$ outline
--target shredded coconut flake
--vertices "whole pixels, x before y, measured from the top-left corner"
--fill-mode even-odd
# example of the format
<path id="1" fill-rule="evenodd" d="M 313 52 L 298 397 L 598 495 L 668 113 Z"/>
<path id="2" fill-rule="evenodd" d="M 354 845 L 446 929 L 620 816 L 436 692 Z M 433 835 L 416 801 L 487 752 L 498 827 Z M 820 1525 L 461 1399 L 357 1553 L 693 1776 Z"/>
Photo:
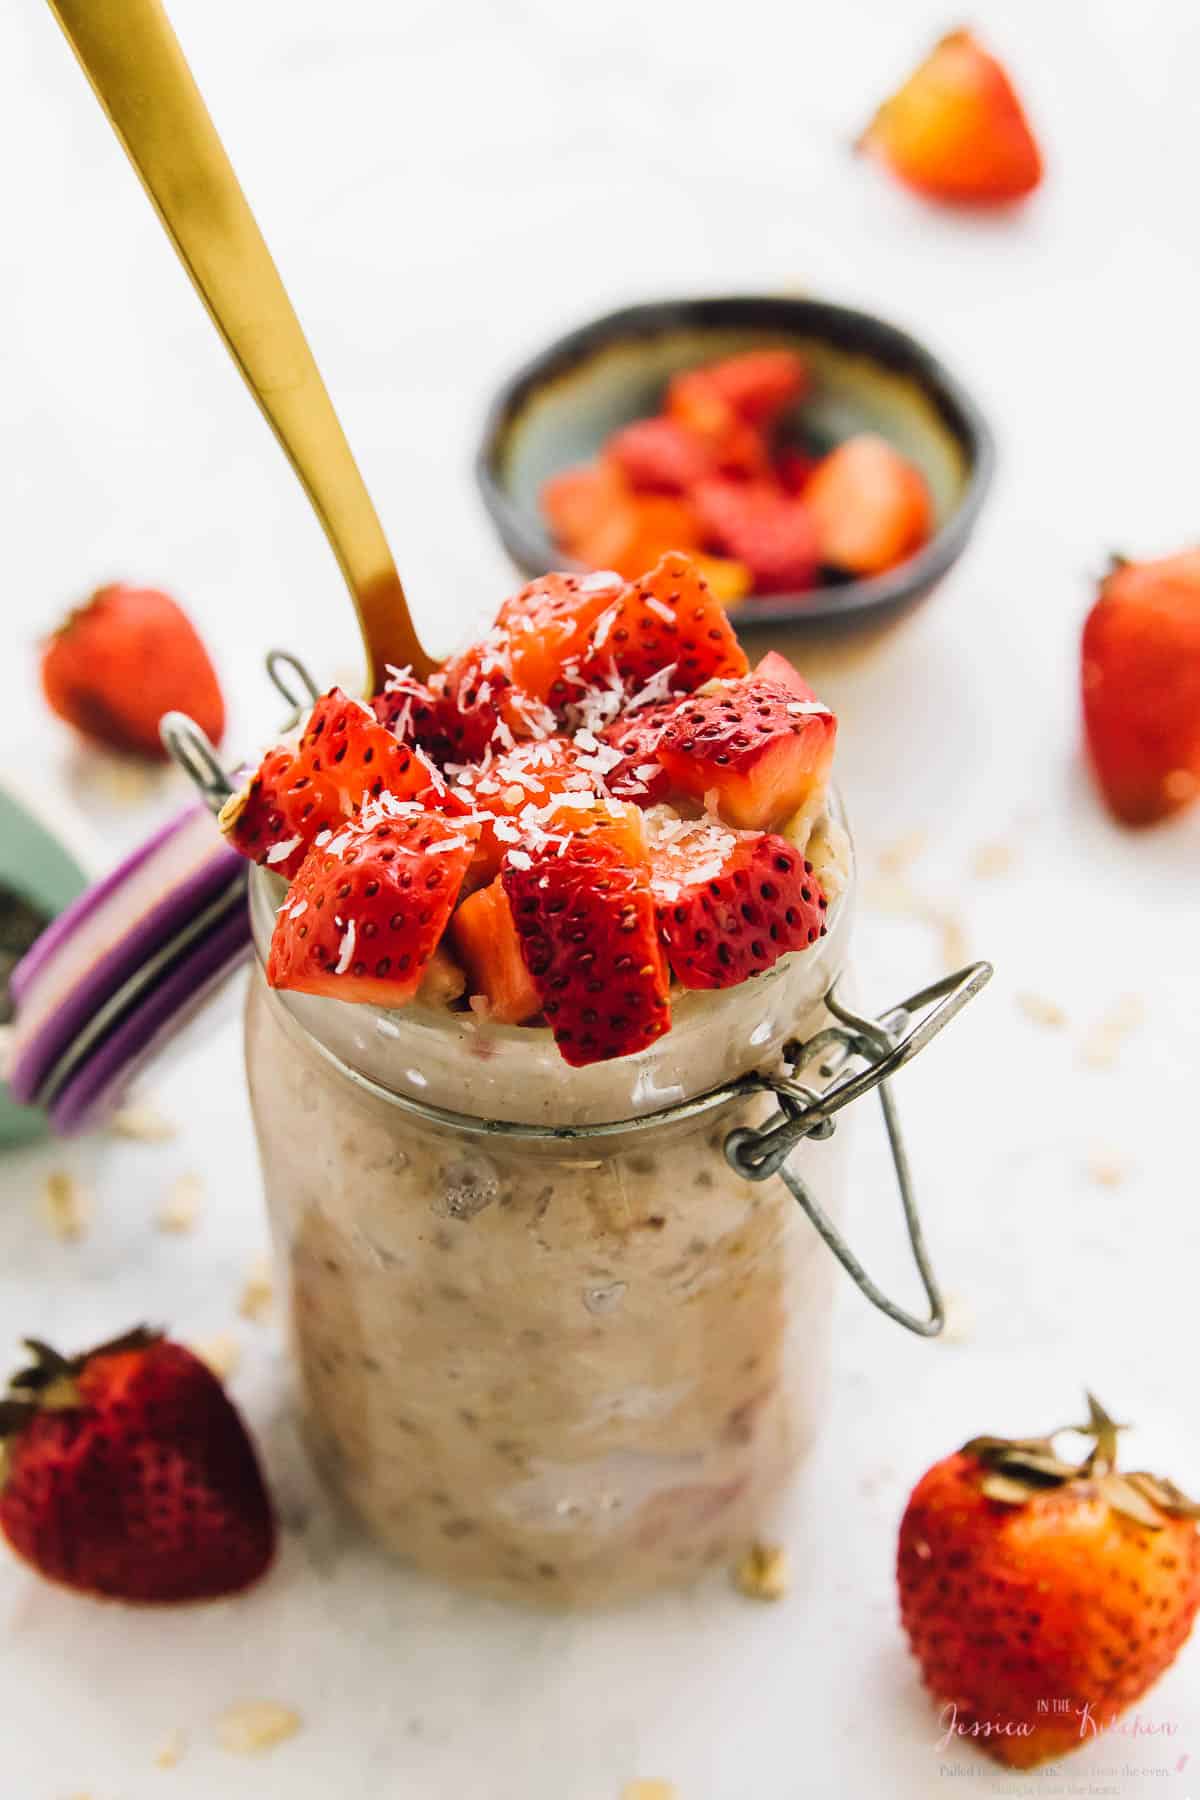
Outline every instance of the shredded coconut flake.
<path id="1" fill-rule="evenodd" d="M 266 853 L 265 862 L 269 865 L 273 865 L 283 861 L 296 849 L 301 845 L 302 839 L 298 834 L 290 838 L 276 842 Z"/>
<path id="2" fill-rule="evenodd" d="M 520 849 L 511 849 L 507 855 L 507 861 L 511 866 L 520 870 L 529 870 L 532 866 L 532 859 L 529 854 Z"/>
<path id="3" fill-rule="evenodd" d="M 337 975 L 344 974 L 349 968 L 353 958 L 357 929 L 355 920 L 351 920 L 346 926 L 341 939 L 339 956 L 333 972 Z"/>

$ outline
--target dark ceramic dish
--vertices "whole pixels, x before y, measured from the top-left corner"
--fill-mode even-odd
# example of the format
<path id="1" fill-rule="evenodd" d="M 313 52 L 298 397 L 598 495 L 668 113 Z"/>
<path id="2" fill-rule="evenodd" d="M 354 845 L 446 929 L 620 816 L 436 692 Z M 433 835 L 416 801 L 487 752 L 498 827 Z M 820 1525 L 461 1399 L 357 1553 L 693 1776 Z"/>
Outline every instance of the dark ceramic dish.
<path id="1" fill-rule="evenodd" d="M 538 501 L 540 486 L 549 475 L 592 459 L 612 430 L 657 410 L 667 381 L 675 372 L 748 348 L 779 344 L 803 351 L 813 370 L 813 387 L 801 410 L 806 434 L 822 449 L 864 430 L 880 433 L 921 469 L 933 496 L 936 532 L 919 553 L 888 572 L 866 580 L 839 580 L 814 590 L 748 599 L 737 611 L 739 630 L 760 623 L 845 620 L 918 601 L 931 591 L 963 551 L 987 493 L 995 457 L 990 430 L 970 396 L 930 353 L 908 335 L 870 314 L 809 298 L 746 296 L 651 303 L 609 314 L 559 339 L 504 382 L 489 411 L 475 468 L 482 496 L 500 536 L 518 567 L 531 576 L 571 564 L 549 535 Z"/>

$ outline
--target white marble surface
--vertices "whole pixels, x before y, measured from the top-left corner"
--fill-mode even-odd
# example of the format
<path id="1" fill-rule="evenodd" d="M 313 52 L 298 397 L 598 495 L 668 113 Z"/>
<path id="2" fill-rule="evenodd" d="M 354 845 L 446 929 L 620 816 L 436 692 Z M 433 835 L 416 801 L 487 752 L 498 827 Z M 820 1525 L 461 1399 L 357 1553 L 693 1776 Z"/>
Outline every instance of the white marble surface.
<path id="1" fill-rule="evenodd" d="M 331 1533 L 290 1444 L 272 1328 L 234 1318 L 242 1276 L 264 1237 L 231 1005 L 152 1088 L 183 1131 L 162 1147 L 99 1139 L 9 1158 L 0 1170 L 0 1336 L 4 1361 L 22 1329 L 78 1343 L 146 1314 L 192 1336 L 234 1326 L 245 1353 L 232 1387 L 261 1435 L 292 1521 L 279 1571 L 244 1603 L 159 1617 L 83 1605 L 0 1559 L 0 1701 L 6 1799 L 229 1800 L 614 1800 L 634 1775 L 669 1777 L 684 1800 L 943 1794 L 951 1774 L 972 1794 L 1200 1793 L 1200 1650 L 1194 1646 L 1142 1709 L 1173 1736 L 1095 1745 L 1056 1773 L 1008 1779 L 964 1749 L 945 1762 L 898 1632 L 890 1579 L 895 1528 L 907 1488 L 928 1462 L 977 1429 L 1029 1429 L 1073 1413 L 1084 1380 L 1140 1425 L 1134 1454 L 1200 1486 L 1195 1398 L 1197 1221 L 1194 1125 L 1200 983 L 1194 947 L 1198 820 L 1134 840 L 1101 816 L 1077 757 L 1074 658 L 1090 580 L 1110 547 L 1153 553 L 1195 538 L 1198 263 L 1194 181 L 1200 14 L 1184 0 L 978 0 L 973 13 L 1017 68 L 1050 153 L 1048 186 L 1019 220 L 971 221 L 926 212 L 845 150 L 865 109 L 948 19 L 936 0 L 737 7 L 508 5 L 259 0 L 237 8 L 175 0 L 176 22 L 308 327 L 426 623 L 444 642 L 503 593 L 508 575 L 471 491 L 467 459 L 490 384 L 550 331 L 640 295 L 788 285 L 875 307 L 926 337 L 973 385 L 999 430 L 1002 469 L 975 547 L 931 606 L 880 638 L 804 647 L 799 658 L 843 715 L 841 770 L 866 863 L 911 830 L 929 834 L 909 880 L 998 965 L 992 990 L 900 1089 L 934 1249 L 958 1315 L 952 1342 L 909 1340 L 846 1289 L 837 1316 L 835 1414 L 784 1524 L 796 1578 L 782 1605 L 756 1609 L 722 1584 L 630 1613 L 575 1623 L 505 1614 L 405 1578 Z M 33 694 L 34 640 L 72 598 L 113 573 L 172 584 L 219 646 L 239 743 L 263 735 L 275 719 L 258 658 L 271 640 L 297 646 L 326 677 L 354 662 L 349 609 L 299 492 L 236 382 L 44 8 L 8 9 L 0 57 L 0 150 L 9 173 L 0 272 L 5 654 L 0 665 L 0 754 L 113 857 L 173 795 L 131 800 L 74 755 Z M 939 932 L 875 896 L 859 926 L 861 990 L 885 1004 L 939 967 Z M 857 1147 L 855 1234 L 887 1281 L 912 1292 L 874 1131 Z M 212 1716 L 248 1694 L 287 1702 L 303 1730 L 261 1762 L 237 1762 L 214 1746 Z M 74 1169 L 96 1193 L 91 1233 L 75 1247 L 53 1240 L 36 1209 L 41 1176 L 54 1165 Z M 1129 994 L 1146 1014 L 1110 1071 L 1080 1061 L 1091 1026 Z M 207 1204 L 192 1236 L 164 1236 L 152 1222 L 167 1185 L 184 1171 L 203 1177 Z M 1037 1026 L 1017 1006 L 1021 991 L 1061 1004 L 1065 1028 Z M 990 841 L 1015 850 L 1009 872 L 981 879 L 972 859 Z M 188 1745 L 170 1774 L 152 1760 L 177 1727 Z M 1089 1176 L 1094 1157 L 1121 1162 L 1119 1186 Z"/>

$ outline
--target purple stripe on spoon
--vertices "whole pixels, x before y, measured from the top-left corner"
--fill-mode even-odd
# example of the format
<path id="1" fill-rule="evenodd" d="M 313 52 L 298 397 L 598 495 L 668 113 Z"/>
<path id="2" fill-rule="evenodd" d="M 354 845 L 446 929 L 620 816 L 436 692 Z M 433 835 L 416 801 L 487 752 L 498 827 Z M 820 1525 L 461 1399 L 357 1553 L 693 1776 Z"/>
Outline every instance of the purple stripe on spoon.
<path id="1" fill-rule="evenodd" d="M 71 1135 L 94 1125 L 118 1100 L 128 1084 L 162 1046 L 201 1006 L 218 984 L 248 953 L 251 943 L 248 911 L 240 904 L 195 945 L 101 1043 L 51 1105 L 49 1116 L 52 1127 L 58 1135 Z"/>

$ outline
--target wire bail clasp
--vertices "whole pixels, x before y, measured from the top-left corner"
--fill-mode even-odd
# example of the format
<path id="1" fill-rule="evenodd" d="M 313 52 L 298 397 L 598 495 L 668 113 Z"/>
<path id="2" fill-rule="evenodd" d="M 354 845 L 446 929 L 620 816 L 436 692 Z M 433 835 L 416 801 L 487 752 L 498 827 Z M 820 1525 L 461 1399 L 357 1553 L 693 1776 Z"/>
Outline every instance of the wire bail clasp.
<path id="1" fill-rule="evenodd" d="M 920 1336 L 935 1337 L 945 1323 L 944 1303 L 928 1258 L 890 1078 L 924 1049 L 991 979 L 992 965 L 981 961 L 945 977 L 871 1020 L 841 1004 L 835 982 L 824 1003 L 836 1022 L 807 1041 L 785 1045 L 786 1073 L 760 1075 L 758 1085 L 775 1096 L 779 1110 L 759 1129 L 743 1127 L 729 1133 L 723 1146 L 732 1169 L 748 1180 L 764 1181 L 777 1173 L 823 1239 L 867 1299 L 890 1318 Z M 784 1165 L 803 1138 L 827 1139 L 834 1132 L 837 1112 L 873 1088 L 878 1090 L 899 1188 L 908 1238 L 930 1308 L 928 1318 L 917 1317 L 887 1297 L 871 1278 L 801 1178 Z M 815 1062 L 827 1084 L 819 1089 L 797 1079 Z"/>

